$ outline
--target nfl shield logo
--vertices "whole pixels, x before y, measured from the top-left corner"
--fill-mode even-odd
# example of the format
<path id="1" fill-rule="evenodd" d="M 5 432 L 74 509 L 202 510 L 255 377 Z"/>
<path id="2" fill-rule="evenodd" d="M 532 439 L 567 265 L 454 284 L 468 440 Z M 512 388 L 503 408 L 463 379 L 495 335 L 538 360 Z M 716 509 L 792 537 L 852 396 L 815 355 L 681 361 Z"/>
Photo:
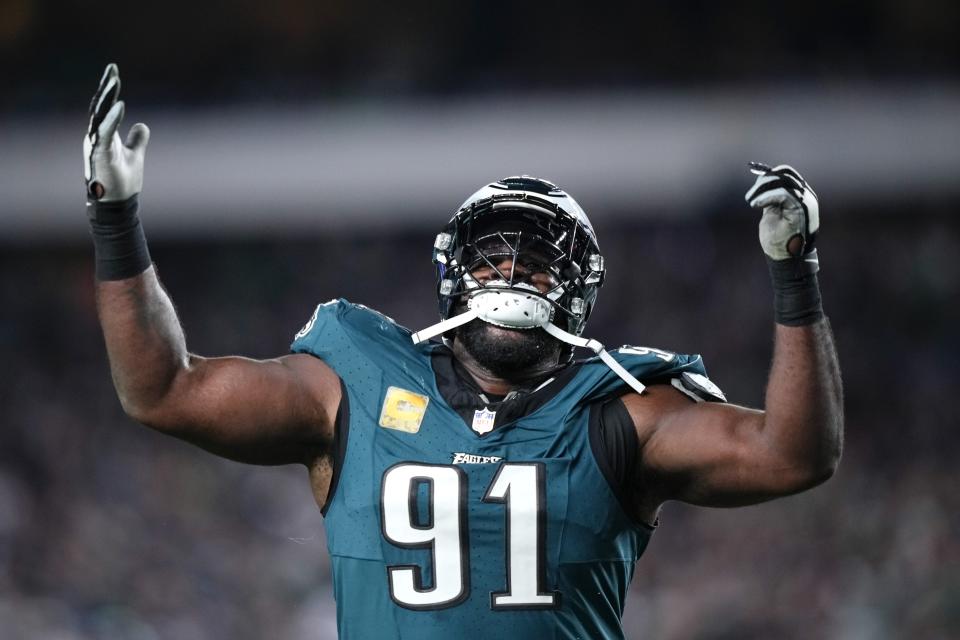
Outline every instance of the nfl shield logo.
<path id="1" fill-rule="evenodd" d="M 479 434 L 483 435 L 489 432 L 493 429 L 496 412 L 485 408 L 481 410 L 475 410 L 475 412 L 472 424 L 472 429 Z"/>

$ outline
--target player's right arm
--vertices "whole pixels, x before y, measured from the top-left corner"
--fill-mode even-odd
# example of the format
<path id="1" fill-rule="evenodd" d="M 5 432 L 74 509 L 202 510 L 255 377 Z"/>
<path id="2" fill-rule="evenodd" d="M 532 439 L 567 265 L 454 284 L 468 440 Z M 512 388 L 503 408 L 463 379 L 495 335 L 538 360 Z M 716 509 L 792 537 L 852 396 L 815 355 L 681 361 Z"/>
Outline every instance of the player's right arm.
<path id="1" fill-rule="evenodd" d="M 262 464 L 304 463 L 309 466 L 325 456 L 330 447 L 341 391 L 338 377 L 326 364 L 310 355 L 295 354 L 265 361 L 238 357 L 204 358 L 189 353 L 177 314 L 152 265 L 137 214 L 137 198 L 142 186 L 143 158 L 149 133 L 144 125 L 134 125 L 124 145 L 117 132 L 125 107 L 118 99 L 119 81 L 116 65 L 109 65 L 91 105 L 89 130 L 84 140 L 84 160 L 90 222 L 96 250 L 96 288 L 97 308 L 107 348 L 113 380 L 124 410 L 133 418 L 157 430 L 191 442 L 220 455 L 241 461 Z"/>
<path id="2" fill-rule="evenodd" d="M 339 378 L 326 364 L 312 356 L 299 353 L 262 361 L 237 356 L 209 358 L 189 354 L 177 315 L 152 266 L 142 274 L 122 280 L 96 282 L 98 312 L 105 339 L 113 380 L 123 408 L 132 418 L 156 430 L 184 439 L 224 457 L 256 464 L 282 464 L 298 462 L 308 465 L 327 453 L 333 434 L 333 425 L 340 400 Z"/>

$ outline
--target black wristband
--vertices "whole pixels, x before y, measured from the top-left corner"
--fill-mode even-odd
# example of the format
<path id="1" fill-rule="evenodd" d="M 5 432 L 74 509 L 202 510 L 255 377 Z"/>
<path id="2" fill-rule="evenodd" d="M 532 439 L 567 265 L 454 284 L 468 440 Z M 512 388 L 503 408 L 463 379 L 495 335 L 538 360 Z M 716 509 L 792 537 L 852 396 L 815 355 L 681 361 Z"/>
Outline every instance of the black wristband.
<path id="1" fill-rule="evenodd" d="M 145 236 L 138 215 L 138 195 L 136 194 L 124 201 L 116 202 L 103 202 L 91 201 L 86 204 L 95 250 L 96 279 L 101 280 L 120 280 L 138 275 L 147 269 L 152 263 L 147 246 Z"/>
<path id="2" fill-rule="evenodd" d="M 767 258 L 770 275 L 774 290 L 774 314 L 776 323 L 788 326 L 803 326 L 815 323 L 824 317 L 818 281 L 816 273 L 819 269 L 817 254 L 815 250 L 798 258 L 782 260 L 774 260 Z"/>

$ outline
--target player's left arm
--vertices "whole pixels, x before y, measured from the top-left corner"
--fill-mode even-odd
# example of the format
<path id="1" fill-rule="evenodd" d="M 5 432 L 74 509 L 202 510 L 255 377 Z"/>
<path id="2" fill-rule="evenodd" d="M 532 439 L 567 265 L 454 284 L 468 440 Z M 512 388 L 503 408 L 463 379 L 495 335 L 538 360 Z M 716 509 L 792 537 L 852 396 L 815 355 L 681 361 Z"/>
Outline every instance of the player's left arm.
<path id="1" fill-rule="evenodd" d="M 673 499 L 706 506 L 730 506 L 750 504 L 802 491 L 825 481 L 834 473 L 841 455 L 843 431 L 842 389 L 838 361 L 828 320 L 822 312 L 816 274 L 818 265 L 814 244 L 819 226 L 819 210 L 815 194 L 792 168 L 785 166 L 757 169 L 758 181 L 746 196 L 751 205 L 764 211 L 760 226 L 760 241 L 767 255 L 775 292 L 775 347 L 763 411 L 726 404 L 691 402 L 671 386 L 654 386 L 642 395 L 629 395 L 623 399 L 637 429 L 640 449 L 640 479 L 645 495 L 656 502 Z"/>
<path id="2" fill-rule="evenodd" d="M 843 423 L 839 369 L 828 322 L 824 319 L 805 328 L 776 325 L 775 352 L 767 389 L 764 411 L 711 402 L 694 403 L 670 385 L 651 386 L 643 395 L 631 394 L 623 399 L 637 429 L 641 451 L 640 482 L 648 500 L 657 503 L 672 499 L 707 506 L 735 506 L 755 503 L 808 489 L 828 479 L 836 469 L 841 454 Z"/>

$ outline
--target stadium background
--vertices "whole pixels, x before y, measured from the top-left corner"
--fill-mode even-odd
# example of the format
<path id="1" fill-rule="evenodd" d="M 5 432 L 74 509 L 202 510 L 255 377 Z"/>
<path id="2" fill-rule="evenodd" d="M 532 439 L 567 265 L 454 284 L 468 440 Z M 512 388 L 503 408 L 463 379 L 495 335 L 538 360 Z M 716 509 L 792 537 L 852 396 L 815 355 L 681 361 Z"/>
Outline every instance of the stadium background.
<path id="1" fill-rule="evenodd" d="M 956 212 L 960 163 L 960 5 L 945 0 L 917 3 L 843 1 L 824 4 L 686 2 L 625 6 L 557 2 L 546 9 L 497 1 L 390 5 L 364 2 L 97 3 L 0 1 L 0 192 L 4 201 L 0 245 L 0 346 L 0 636 L 8 640 L 333 638 L 334 610 L 321 520 L 301 468 L 244 468 L 136 426 L 122 414 L 111 385 L 92 295 L 92 253 L 83 215 L 80 152 L 86 105 L 106 62 L 119 62 L 129 125 L 142 119 L 152 127 L 142 214 L 158 268 L 181 313 L 191 350 L 204 355 L 279 356 L 317 303 L 339 295 L 377 308 L 417 329 L 435 320 L 430 244 L 437 229 L 465 196 L 486 181 L 519 171 L 548 176 L 573 193 L 591 214 L 611 271 L 588 333 L 607 344 L 638 343 L 703 354 L 711 375 L 735 402 L 759 405 L 771 351 L 771 295 L 752 214 L 743 203 L 747 159 L 795 163 L 820 193 L 824 224 L 821 245 L 824 301 L 836 332 L 846 388 L 847 446 L 840 470 L 829 483 L 808 493 L 757 507 L 725 511 L 669 505 L 633 582 L 625 620 L 630 637 L 671 639 L 828 638 L 960 638 L 960 436 L 958 432 L 960 233 Z"/>

